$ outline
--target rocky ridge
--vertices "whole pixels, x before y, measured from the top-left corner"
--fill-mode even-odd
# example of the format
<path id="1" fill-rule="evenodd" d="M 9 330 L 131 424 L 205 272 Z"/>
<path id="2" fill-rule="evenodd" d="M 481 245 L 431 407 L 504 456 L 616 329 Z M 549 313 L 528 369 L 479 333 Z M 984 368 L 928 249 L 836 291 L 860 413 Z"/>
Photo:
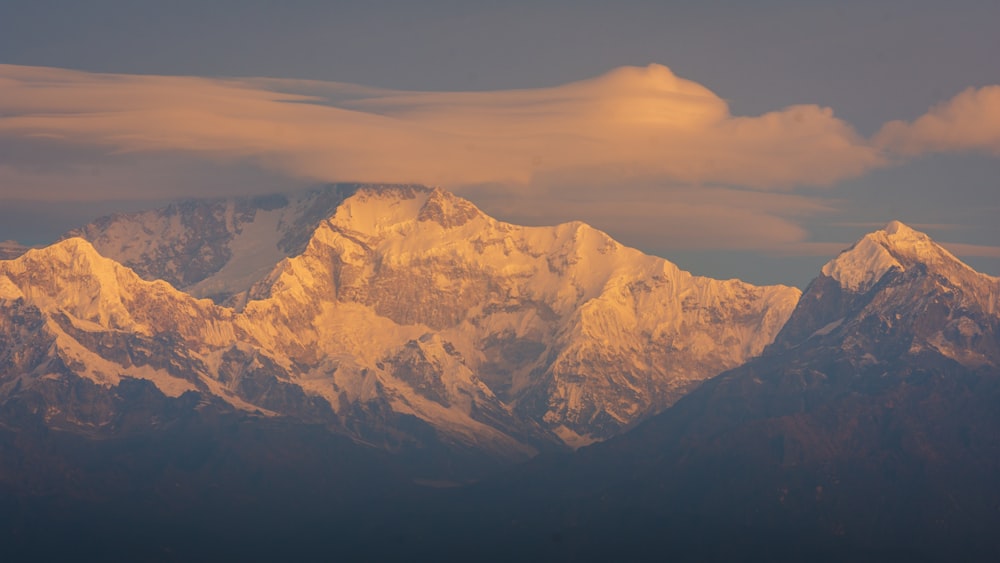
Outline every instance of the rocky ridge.
<path id="1" fill-rule="evenodd" d="M 359 186 L 355 184 L 336 184 L 294 193 L 251 197 L 184 200 L 156 210 L 109 215 L 65 234 L 63 239 L 79 237 L 90 241 L 100 254 L 129 267 L 145 280 L 163 279 L 179 289 L 196 297 L 208 297 L 219 303 L 241 306 L 249 287 L 266 275 L 280 259 L 301 253 L 319 222 L 333 213 L 339 204 Z"/>
<path id="2" fill-rule="evenodd" d="M 0 264 L 0 313 L 8 346 L 0 378 L 0 401 L 10 404 L 28 396 L 31 389 L 83 379 L 99 389 L 112 389 L 124 379 L 147 380 L 169 398 L 192 393 L 257 416 L 283 416 L 322 424 L 363 441 L 395 449 L 434 440 L 514 460 L 557 445 L 577 446 L 610 437 L 663 409 L 701 381 L 756 355 L 773 339 L 796 303 L 799 290 L 698 278 L 657 257 L 646 256 L 579 222 L 544 228 L 521 227 L 493 220 L 467 201 L 442 190 L 410 186 L 367 187 L 329 188 L 325 202 L 341 199 L 334 213 L 319 221 L 299 254 L 284 259 L 244 291 L 247 298 L 234 308 L 195 298 L 163 281 L 147 281 L 77 237 Z M 208 254 L 173 251 L 194 246 L 192 227 L 151 230 L 141 252 L 113 236 L 137 225 L 185 224 L 179 217 L 205 215 L 192 207 L 186 216 L 175 209 L 139 220 L 119 217 L 88 233 L 104 248 L 127 254 L 152 278 L 155 264 L 190 288 L 218 276 L 249 247 L 229 244 L 230 256 L 223 262 L 184 259 Z M 114 419 L 113 412 L 65 415 L 65 406 L 46 404 L 43 393 L 35 395 L 34 412 L 61 424 L 94 430 Z M 248 232 L 264 212 L 260 206 L 229 223 Z M 207 205 L 216 221 L 237 208 L 216 202 Z M 287 230 L 275 247 L 294 250 L 294 230 Z"/>
<path id="3" fill-rule="evenodd" d="M 626 433 L 565 457 L 533 460 L 511 478 L 482 486 L 450 509 L 491 498 L 512 498 L 491 520 L 467 525 L 456 534 L 485 544 L 521 530 L 537 530 L 517 552 L 569 560 L 641 559 L 665 544 L 691 560 L 961 560 L 992 561 L 1000 551 L 997 540 L 1000 457 L 1000 379 L 998 278 L 975 272 L 923 234 L 894 221 L 829 261 L 810 285 L 774 344 L 759 356 L 708 381 L 663 412 Z M 536 492 L 530 500 L 514 497 L 517 489 Z M 563 540 L 558 546 L 547 540 L 557 533 Z"/>

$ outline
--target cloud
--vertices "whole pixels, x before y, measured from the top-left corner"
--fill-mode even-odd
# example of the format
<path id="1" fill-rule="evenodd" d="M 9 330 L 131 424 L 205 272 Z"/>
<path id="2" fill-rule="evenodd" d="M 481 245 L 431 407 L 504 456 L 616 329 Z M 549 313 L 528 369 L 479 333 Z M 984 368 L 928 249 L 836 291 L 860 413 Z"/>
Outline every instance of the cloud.
<path id="1" fill-rule="evenodd" d="M 852 179 L 904 158 L 929 152 L 971 150 L 1000 155 L 1000 86 L 967 90 L 912 122 L 889 122 L 873 139 L 864 139 L 828 108 L 798 104 L 755 116 L 734 116 L 725 100 L 704 86 L 676 76 L 665 66 L 623 67 L 592 79 L 545 88 L 479 92 L 412 92 L 325 81 L 106 74 L 0 64 L 0 187 L 4 200 L 84 202 L 269 193 L 327 181 L 408 182 L 441 185 L 466 195 L 488 212 L 506 220 L 538 225 L 580 218 L 626 243 L 654 253 L 708 249 L 762 250 L 799 256 L 826 255 L 839 249 L 839 243 L 814 242 L 802 224 L 820 214 L 834 214 L 842 203 L 817 188 Z M 994 257 L 994 248 L 964 246 L 965 252 Z"/>
<path id="2" fill-rule="evenodd" d="M 912 122 L 896 121 L 886 123 L 875 137 L 876 144 L 901 155 L 912 156 L 936 152 L 960 152 L 973 151 L 1000 156 L 1000 84 L 977 88 L 969 88 L 950 99 L 933 107 L 929 111 Z"/>
<path id="3" fill-rule="evenodd" d="M 22 140 L 103 152 L 108 158 L 159 153 L 181 154 L 215 162 L 240 162 L 306 181 L 421 182 L 460 190 L 469 185 L 496 184 L 544 189 L 557 184 L 615 184 L 635 178 L 654 178 L 675 184 L 738 186 L 764 191 L 828 185 L 884 164 L 882 154 L 828 109 L 804 104 L 753 117 L 732 117 L 725 101 L 701 85 L 678 77 L 664 66 L 623 67 L 596 78 L 549 88 L 487 92 L 405 92 L 331 82 L 265 79 L 225 79 L 88 73 L 63 69 L 0 65 L 0 142 Z"/>

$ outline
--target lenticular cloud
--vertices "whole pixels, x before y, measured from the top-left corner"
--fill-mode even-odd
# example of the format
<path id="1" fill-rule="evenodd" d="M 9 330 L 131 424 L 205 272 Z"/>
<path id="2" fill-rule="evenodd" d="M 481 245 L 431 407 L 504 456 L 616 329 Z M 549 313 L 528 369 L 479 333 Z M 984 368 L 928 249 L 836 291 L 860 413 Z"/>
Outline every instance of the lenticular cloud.
<path id="1" fill-rule="evenodd" d="M 215 162 L 250 158 L 264 168 L 299 179 L 329 181 L 419 182 L 456 188 L 474 184 L 598 183 L 632 177 L 655 178 L 688 184 L 742 186 L 762 190 L 828 185 L 884 164 L 881 152 L 828 109 L 812 105 L 793 106 L 758 116 L 732 116 L 725 101 L 702 85 L 677 77 L 666 67 L 654 64 L 647 67 L 623 67 L 596 78 L 549 88 L 484 92 L 413 92 L 379 89 L 344 83 L 269 79 L 226 79 L 86 73 L 62 69 L 0 65 L 0 139 L 39 139 L 70 146 L 97 148 L 118 155 L 177 151 Z"/>

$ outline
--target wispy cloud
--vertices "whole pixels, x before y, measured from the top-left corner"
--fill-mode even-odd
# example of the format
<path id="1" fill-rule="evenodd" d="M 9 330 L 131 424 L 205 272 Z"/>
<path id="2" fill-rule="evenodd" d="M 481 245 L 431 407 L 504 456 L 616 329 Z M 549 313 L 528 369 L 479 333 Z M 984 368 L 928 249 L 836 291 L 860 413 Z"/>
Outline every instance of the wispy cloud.
<path id="1" fill-rule="evenodd" d="M 767 190 L 806 185 L 825 185 L 860 174 L 883 162 L 877 151 L 828 109 L 804 104 L 753 117 L 733 117 L 722 99 L 703 86 L 677 77 L 666 66 L 624 67 L 597 78 L 551 88 L 489 92 L 402 92 L 325 82 L 95 74 L 68 70 L 0 65 L 0 135 L 100 147 L 116 153 L 182 151 L 211 159 L 252 158 L 263 167 L 311 180 L 415 181 L 452 187 L 486 183 L 526 184 L 651 176 L 689 184 L 737 185 Z"/>
<path id="2" fill-rule="evenodd" d="M 875 138 L 878 145 L 902 155 L 912 156 L 935 152 L 964 152 L 975 151 L 1000 156 L 1000 84 L 977 88 L 969 88 L 950 99 L 933 107 L 926 113 L 911 122 L 895 121 L 885 124 Z"/>
<path id="3" fill-rule="evenodd" d="M 4 198 L 32 200 L 90 200 L 269 192 L 304 183 L 329 181 L 414 182 L 444 186 L 470 196 L 485 209 L 509 219 L 537 223 L 583 218 L 630 243 L 649 248 L 698 248 L 767 249 L 796 254 L 828 253 L 832 244 L 812 242 L 801 220 L 832 211 L 837 205 L 823 188 L 925 152 L 971 150 L 1000 154 L 1000 86 L 967 90 L 911 122 L 890 122 L 872 139 L 863 138 L 828 108 L 798 104 L 755 116 L 733 116 L 726 101 L 704 86 L 676 76 L 665 66 L 623 67 L 596 78 L 548 88 L 483 92 L 420 92 L 389 90 L 336 82 L 258 78 L 235 79 L 89 73 L 64 69 L 0 65 L 0 180 Z"/>

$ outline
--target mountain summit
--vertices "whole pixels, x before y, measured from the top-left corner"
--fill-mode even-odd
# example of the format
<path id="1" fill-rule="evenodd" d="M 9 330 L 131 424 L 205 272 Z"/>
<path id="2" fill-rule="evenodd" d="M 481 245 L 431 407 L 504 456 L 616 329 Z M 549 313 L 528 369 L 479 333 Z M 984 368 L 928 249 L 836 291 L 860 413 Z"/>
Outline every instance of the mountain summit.
<path id="1" fill-rule="evenodd" d="M 354 369 L 377 373 L 398 371 L 392 349 L 436 335 L 440 346 L 519 419 L 532 421 L 574 446 L 602 439 L 669 405 L 699 381 L 764 349 L 789 313 L 799 292 L 785 287 L 758 288 L 738 281 L 723 282 L 693 276 L 664 260 L 621 246 L 607 235 L 579 222 L 550 227 L 522 227 L 491 219 L 466 200 L 439 189 L 401 186 L 358 190 L 321 224 L 303 254 L 285 261 L 251 291 L 247 314 L 282 310 L 280 316 L 305 320 L 331 305 L 329 321 L 314 321 L 314 327 L 337 326 L 346 311 L 357 311 L 360 327 L 377 321 L 382 327 L 364 342 L 332 333 L 314 345 L 335 355 L 361 358 L 394 342 L 376 364 L 342 365 L 338 377 L 349 377 Z M 273 345 L 277 349 L 295 349 L 300 331 Z M 459 401 L 460 396 L 422 393 L 432 403 Z M 439 368 L 423 368 L 434 381 Z"/>
<path id="2" fill-rule="evenodd" d="M 0 264 L 0 503 L 19 518 L 8 529 L 14 544 L 34 550 L 52 534 L 100 542 L 118 556 L 128 538 L 135 553 L 205 554 L 206 544 L 230 556 L 235 545 L 252 558 L 288 558 L 288 544 L 328 549 L 331 528 L 337 550 L 357 549 L 369 559 L 431 559 L 453 553 L 497 560 L 645 560 L 668 551 L 677 560 L 997 560 L 1000 475 L 1000 280 L 974 272 L 922 234 L 896 222 L 866 236 L 825 266 L 805 291 L 702 278 L 618 243 L 583 223 L 528 228 L 497 221 L 454 194 L 421 186 L 353 186 L 325 189 L 338 203 L 319 219 L 309 208 L 257 207 L 227 224 L 230 202 L 199 202 L 100 222 L 98 246 L 76 236 Z M 167 257 L 165 271 L 188 284 L 240 281 L 228 299 L 201 299 L 156 278 L 157 256 Z M 442 494 L 413 483 L 442 485 L 488 476 L 506 463 L 535 458 L 495 479 Z M 186 217 L 210 217 L 229 234 L 203 241 L 196 225 L 159 230 Z M 117 232 L 136 236 L 141 275 L 99 251 L 132 248 Z M 293 247 L 280 241 L 303 230 L 277 228 L 295 216 L 311 226 Z M 276 248 L 267 269 L 253 248 Z M 182 532 L 163 540 L 160 530 L 180 525 Z M 273 543 L 274 533 L 297 541 Z M 147 220 L 151 234 L 133 230 Z M 488 507 L 469 518 L 469 506 Z"/>
<path id="3" fill-rule="evenodd" d="M 767 560 L 995 560 L 1000 461 L 1000 326 L 999 279 L 973 271 L 925 235 L 894 221 L 884 229 L 868 234 L 825 266 L 809 286 L 776 341 L 763 354 L 702 384 L 670 408 L 629 432 L 555 462 L 542 460 L 522 474 L 520 485 L 549 494 L 532 505 L 563 507 L 543 515 L 516 503 L 499 518 L 570 538 L 566 548 L 580 560 L 633 559 L 666 542 L 693 560 Z M 492 530 L 469 534 L 487 542 Z M 513 494 L 501 487 L 490 492 L 501 498 Z M 501 522 L 490 522 L 502 534 L 511 533 Z"/>
<path id="4" fill-rule="evenodd" d="M 319 223 L 333 213 L 341 202 L 358 188 L 358 184 L 337 184 L 290 194 L 220 199 L 184 200 L 159 209 L 109 215 L 65 234 L 63 238 L 81 237 L 91 242 L 99 253 L 132 269 L 146 280 L 163 279 L 179 289 L 196 297 L 209 297 L 217 302 L 239 305 L 245 301 L 246 291 L 269 272 L 280 259 L 301 253 Z"/>
<path id="5" fill-rule="evenodd" d="M 821 274 L 806 289 L 795 311 L 776 339 L 774 348 L 786 348 L 819 341 L 836 342 L 852 348 L 870 361 L 891 359 L 923 350 L 934 351 L 967 366 L 1000 365 L 1000 323 L 1000 279 L 976 272 L 925 235 L 894 220 L 883 229 L 869 234 L 824 266 Z"/>
<path id="6" fill-rule="evenodd" d="M 892 221 L 880 230 L 866 235 L 854 245 L 826 264 L 822 269 L 822 274 L 838 281 L 845 290 L 858 293 L 866 292 L 891 269 L 903 271 L 916 266 L 932 267 L 942 270 L 963 270 L 967 274 L 974 274 L 973 270 L 962 263 L 945 249 L 933 242 L 929 236 L 913 229 L 898 221 Z"/>
<path id="7" fill-rule="evenodd" d="M 112 392 L 123 379 L 145 379 L 167 398 L 190 392 L 240 412 L 317 423 L 365 442 L 396 450 L 437 445 L 508 459 L 521 459 L 545 448 L 583 445 L 613 436 L 665 408 L 707 378 L 756 356 L 770 343 L 794 307 L 800 292 L 784 286 L 758 287 L 735 280 L 721 281 L 691 275 L 668 261 L 627 248 L 581 222 L 548 227 L 522 227 L 494 220 L 468 201 L 443 190 L 406 185 L 370 186 L 348 185 L 283 199 L 190 201 L 155 211 L 105 218 L 77 232 L 95 243 L 75 237 L 0 264 L 6 339 L 51 343 L 19 358 L 0 384 L 0 405 L 31 395 L 39 412 L 75 412 L 59 424 L 92 432 L 117 416 L 115 412 L 57 403 L 48 387 L 84 379 L 95 393 Z M 116 261 L 115 256 L 133 267 L 144 279 Z M 26 314 L 38 322 L 16 321 Z"/>

